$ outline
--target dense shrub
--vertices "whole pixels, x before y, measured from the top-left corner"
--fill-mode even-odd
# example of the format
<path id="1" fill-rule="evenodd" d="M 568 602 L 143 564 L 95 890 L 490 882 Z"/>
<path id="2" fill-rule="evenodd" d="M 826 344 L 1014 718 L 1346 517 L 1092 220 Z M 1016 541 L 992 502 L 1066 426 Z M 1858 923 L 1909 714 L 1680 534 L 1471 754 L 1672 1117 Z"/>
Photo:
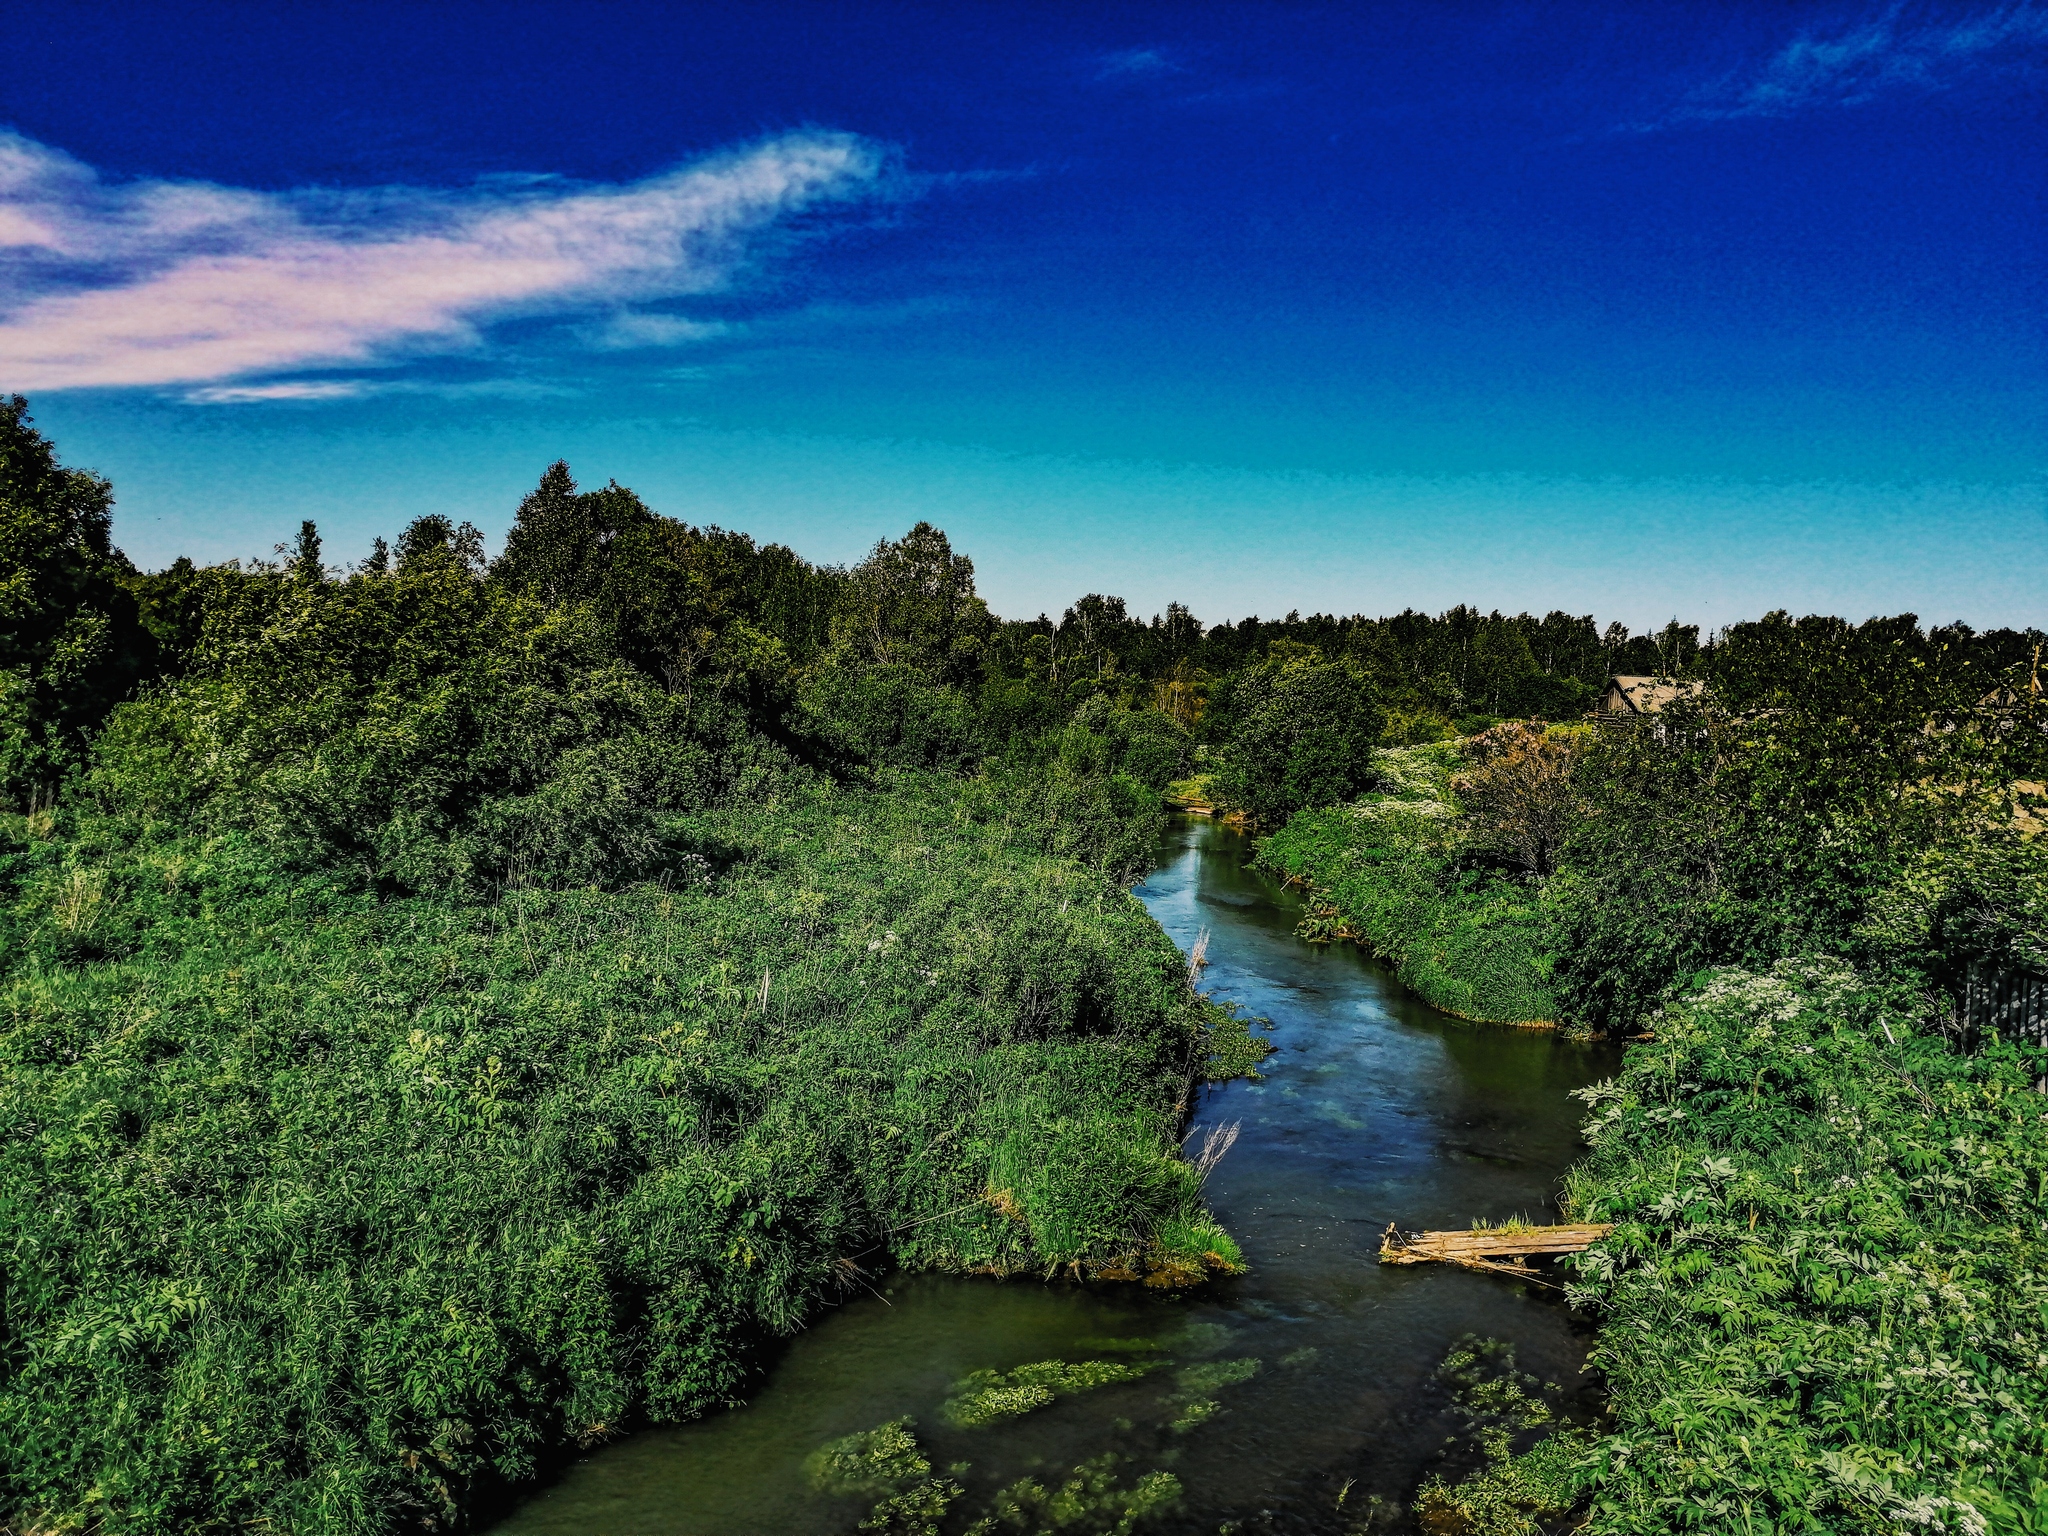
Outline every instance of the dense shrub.
<path id="1" fill-rule="evenodd" d="M 1346 663 L 1326 663 L 1314 648 L 1289 648 L 1277 644 L 1264 662 L 1233 675 L 1217 693 L 1214 711 L 1229 722 L 1227 747 L 1216 784 L 1228 804 L 1262 826 L 1277 828 L 1295 811 L 1347 801 L 1370 782 L 1372 753 L 1386 718 L 1365 675 Z"/>
<path id="2" fill-rule="evenodd" d="M 111 544 L 112 488 L 91 472 L 60 467 L 50 443 L 31 427 L 25 398 L 0 399 L 0 806 L 51 800 L 57 783 L 84 756 L 85 736 L 148 670 L 148 643 L 131 590 L 133 567 Z"/>
<path id="3" fill-rule="evenodd" d="M 1595 1532 L 2048 1531 L 2048 1142 L 2043 1098 L 2027 1089 L 2041 1064 L 2004 1045 L 1969 1059 L 1912 1030 L 1906 994 L 1872 984 L 1836 961 L 1785 961 L 1768 973 L 1715 971 L 1655 1017 L 1656 1042 L 1632 1049 L 1620 1077 L 1589 1091 L 1591 1155 L 1568 1179 L 1569 1203 L 1580 1218 L 1618 1223 L 1612 1236 L 1579 1259 L 1575 1301 L 1599 1308 L 1605 1323 L 1594 1359 L 1610 1383 L 1614 1426 L 1582 1470 Z"/>

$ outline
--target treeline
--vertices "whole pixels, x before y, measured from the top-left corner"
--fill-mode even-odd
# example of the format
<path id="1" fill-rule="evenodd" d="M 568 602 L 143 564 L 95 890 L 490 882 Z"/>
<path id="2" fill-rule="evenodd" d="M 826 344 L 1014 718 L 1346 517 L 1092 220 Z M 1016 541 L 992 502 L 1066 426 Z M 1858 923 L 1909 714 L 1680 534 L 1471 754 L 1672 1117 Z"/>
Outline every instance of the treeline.
<path id="1" fill-rule="evenodd" d="M 557 463 L 521 505 L 499 557 L 487 561 L 481 532 L 432 515 L 341 564 L 310 522 L 270 560 L 139 573 L 111 543 L 111 487 L 94 475 L 60 466 L 16 399 L 0 408 L 0 548 L 6 607 L 0 630 L 0 793 L 18 804 L 45 800 L 89 762 L 92 740 L 119 702 L 184 681 L 259 674 L 278 681 L 259 708 L 385 677 L 399 649 L 419 676 L 454 672 L 554 613 L 550 654 L 616 667 L 676 706 L 711 765 L 748 735 L 785 760 L 839 775 L 858 765 L 978 769 L 994 760 L 1037 769 L 1057 755 L 1052 743 L 1091 699 L 1099 747 L 1087 766 L 1156 789 L 1201 769 L 1224 802 L 1272 828 L 1298 809 L 1344 801 L 1368 787 L 1368 750 L 1457 739 L 1509 718 L 1578 719 L 1611 672 L 1707 679 L 1735 711 L 1788 702 L 1860 716 L 1872 690 L 1905 688 L 1939 701 L 1992 687 L 2028 657 L 2032 632 L 1921 629 L 1911 615 L 1859 625 L 1778 615 L 1707 637 L 1674 622 L 1652 635 L 1555 611 L 1539 618 L 1458 607 L 1439 615 L 1255 618 L 1207 628 L 1179 603 L 1144 621 L 1116 597 L 1085 595 L 1058 619 L 998 620 L 975 592 L 972 563 L 926 524 L 850 569 L 812 564 L 785 547 L 659 515 L 616 483 L 585 493 Z"/>

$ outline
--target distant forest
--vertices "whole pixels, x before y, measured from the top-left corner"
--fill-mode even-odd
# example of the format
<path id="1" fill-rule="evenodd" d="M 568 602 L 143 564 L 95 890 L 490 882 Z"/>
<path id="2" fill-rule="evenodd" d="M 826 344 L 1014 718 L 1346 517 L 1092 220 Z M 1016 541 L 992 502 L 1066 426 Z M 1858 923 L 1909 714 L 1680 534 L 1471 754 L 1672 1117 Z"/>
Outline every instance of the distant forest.
<path id="1" fill-rule="evenodd" d="M 823 731 L 869 761 L 959 767 L 1043 734 L 1090 696 L 1169 716 L 1196 742 L 1222 746 L 1241 715 L 1233 679 L 1281 657 L 1341 666 L 1350 692 L 1370 699 L 1378 745 L 1411 745 L 1471 733 L 1503 718 L 1577 719 L 1612 673 L 1708 679 L 1731 709 L 1794 701 L 1852 711 L 1876 692 L 1906 683 L 1929 705 L 1996 686 L 2033 658 L 2042 631 L 1921 625 L 1913 614 L 1860 622 L 1776 613 L 1708 635 L 1675 620 L 1647 634 L 1589 615 L 1407 610 L 1390 617 L 1310 615 L 1206 625 L 1179 602 L 1145 620 L 1118 597 L 1087 593 L 1055 619 L 999 619 L 974 592 L 973 563 L 926 523 L 852 570 L 812 563 L 785 547 L 659 515 L 617 482 L 581 493 L 566 464 L 555 464 L 521 505 L 501 555 L 490 561 L 479 529 L 430 514 L 354 559 L 328 549 L 311 521 L 267 559 L 139 572 L 111 542 L 112 487 L 93 475 L 59 468 L 18 398 L 0 410 L 10 494 L 6 628 L 0 635 L 0 793 L 40 794 L 84 758 L 86 740 L 116 703 L 149 685 L 221 667 L 234 647 L 310 587 L 327 591 L 334 620 L 356 617 L 388 629 L 387 604 L 363 595 L 441 569 L 489 589 L 587 613 L 607 652 L 687 700 L 702 683 L 718 689 L 743 670 L 758 713 L 795 745 L 799 679 Z"/>

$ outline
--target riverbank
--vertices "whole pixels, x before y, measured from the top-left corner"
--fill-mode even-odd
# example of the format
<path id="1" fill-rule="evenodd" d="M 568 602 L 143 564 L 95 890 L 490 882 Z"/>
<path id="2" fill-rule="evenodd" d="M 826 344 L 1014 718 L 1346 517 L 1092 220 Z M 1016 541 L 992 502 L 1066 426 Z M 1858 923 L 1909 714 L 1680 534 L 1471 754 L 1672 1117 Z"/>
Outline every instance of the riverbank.
<path id="1" fill-rule="evenodd" d="M 1311 900 L 1301 931 L 1312 941 L 1344 940 L 1361 944 L 1431 1007 L 1468 1021 L 1537 1029 L 1557 1028 L 1557 1003 L 1550 991 L 1546 917 L 1534 882 L 1486 869 L 1459 870 L 1454 839 L 1443 814 L 1391 799 L 1296 814 L 1280 831 L 1259 841 L 1256 858 L 1262 868 L 1301 887 Z"/>
<path id="2" fill-rule="evenodd" d="M 1111 1528 L 1110 1516 L 1077 1511 L 1163 1473 L 1177 1483 L 1176 1502 L 1154 1510 L 1142 1528 L 1166 1536 L 1211 1536 L 1223 1521 L 1319 1536 L 1397 1529 L 1418 1484 L 1447 1463 L 1444 1439 L 1462 1426 L 1437 1367 L 1465 1334 L 1514 1340 L 1523 1369 L 1570 1388 L 1557 1409 L 1583 1417 L 1587 1328 L 1559 1301 L 1495 1277 L 1455 1272 L 1429 1275 L 1378 1266 L 1374 1247 L 1388 1220 L 1435 1228 L 1511 1218 L 1553 1219 L 1557 1179 L 1579 1151 L 1573 1089 L 1610 1074 L 1620 1057 L 1611 1047 L 1569 1047 L 1546 1035 L 1475 1030 L 1424 1007 L 1356 949 L 1300 940 L 1301 899 L 1249 865 L 1250 841 L 1234 828 L 1177 817 L 1137 898 L 1184 952 L 1209 932 L 1206 989 L 1271 1023 L 1276 1053 L 1260 1064 L 1260 1078 L 1203 1089 L 1189 1131 L 1189 1156 L 1235 1125 L 1237 1138 L 1206 1178 L 1203 1196 L 1243 1249 L 1250 1271 L 1173 1299 L 1133 1286 L 879 1273 L 778 1351 L 745 1410 L 639 1434 L 589 1455 L 509 1519 L 498 1536 L 582 1536 L 592 1530 L 660 1536 L 764 1536 L 852 1529 L 880 1499 L 814 1485 L 804 1465 L 820 1449 L 907 1417 L 930 1480 L 959 1483 L 944 1529 L 967 1525 L 1026 1479 L 1052 1496 L 1074 1483 L 1075 1532 Z M 1141 1376 L 1069 1393 L 990 1424 L 955 1424 L 946 1410 L 973 1374 L 1096 1360 L 1154 1362 Z"/>

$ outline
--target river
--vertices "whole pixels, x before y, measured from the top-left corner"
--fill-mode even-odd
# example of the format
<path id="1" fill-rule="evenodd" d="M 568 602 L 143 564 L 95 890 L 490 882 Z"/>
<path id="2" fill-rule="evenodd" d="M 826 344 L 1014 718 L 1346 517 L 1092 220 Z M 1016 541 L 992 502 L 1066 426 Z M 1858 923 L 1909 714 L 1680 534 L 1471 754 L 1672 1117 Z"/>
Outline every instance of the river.
<path id="1" fill-rule="evenodd" d="M 1560 1043 L 1547 1033 L 1462 1024 L 1415 1001 L 1352 945 L 1311 946 L 1294 935 L 1301 899 L 1245 866 L 1250 850 L 1241 833 L 1198 817 L 1175 818 L 1140 898 L 1184 950 L 1209 929 L 1207 989 L 1274 1023 L 1262 1080 L 1208 1089 L 1197 1112 L 1194 1145 L 1207 1127 L 1239 1124 L 1239 1138 L 1208 1180 L 1209 1203 L 1242 1245 L 1251 1273 L 1176 1299 L 1125 1286 L 902 1275 L 826 1314 L 781 1349 L 746 1407 L 678 1427 L 643 1431 L 577 1460 L 495 1527 L 496 1536 L 781 1536 L 851 1532 L 866 1505 L 811 1492 L 802 1463 L 822 1443 L 908 1413 L 934 1465 L 955 1471 L 969 1493 L 955 1513 L 980 1511 L 995 1490 L 1027 1474 L 1054 1486 L 1077 1463 L 1115 1451 L 1125 1480 L 1163 1468 L 1183 1487 L 1177 1512 L 1147 1522 L 1148 1532 L 1337 1532 L 1402 1528 L 1396 1512 L 1440 1460 L 1451 1425 L 1432 1372 L 1454 1340 L 1469 1332 L 1513 1341 L 1522 1369 L 1576 1390 L 1591 1332 L 1551 1292 L 1440 1266 L 1380 1267 L 1373 1259 L 1383 1227 L 1466 1227 L 1474 1218 L 1549 1220 L 1558 1177 L 1578 1153 L 1575 1088 L 1613 1073 L 1618 1052 Z M 977 1429 L 950 1429 L 938 1413 L 950 1385 L 975 1370 L 1108 1356 L 1165 1362 L 1147 1378 L 1065 1398 L 1022 1419 Z"/>

